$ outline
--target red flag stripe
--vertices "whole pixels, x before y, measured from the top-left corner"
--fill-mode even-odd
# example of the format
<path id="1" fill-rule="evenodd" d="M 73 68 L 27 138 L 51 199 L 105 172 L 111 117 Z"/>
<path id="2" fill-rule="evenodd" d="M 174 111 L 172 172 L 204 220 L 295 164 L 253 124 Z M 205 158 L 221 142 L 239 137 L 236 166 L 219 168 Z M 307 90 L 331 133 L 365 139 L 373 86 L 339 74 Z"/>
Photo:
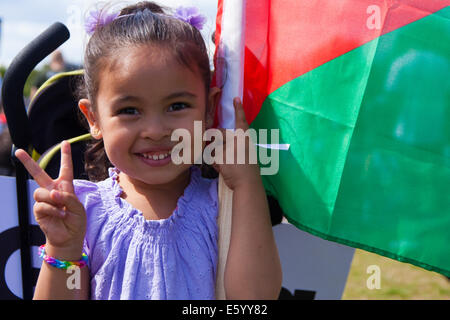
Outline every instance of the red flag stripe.
<path id="1" fill-rule="evenodd" d="M 360 46 L 384 34 L 404 26 L 450 5 L 450 0 L 389 0 L 375 0 L 305 1 L 260 0 L 247 2 L 246 23 L 246 47 L 244 89 L 244 104 L 246 108 L 247 119 L 251 122 L 257 115 L 266 97 L 282 85 L 323 64 Z M 220 40 L 220 25 L 221 19 L 217 18 L 219 33 L 215 36 Z M 220 0 L 218 9 L 222 9 L 221 4 Z M 277 70 L 273 74 L 270 70 Z"/>

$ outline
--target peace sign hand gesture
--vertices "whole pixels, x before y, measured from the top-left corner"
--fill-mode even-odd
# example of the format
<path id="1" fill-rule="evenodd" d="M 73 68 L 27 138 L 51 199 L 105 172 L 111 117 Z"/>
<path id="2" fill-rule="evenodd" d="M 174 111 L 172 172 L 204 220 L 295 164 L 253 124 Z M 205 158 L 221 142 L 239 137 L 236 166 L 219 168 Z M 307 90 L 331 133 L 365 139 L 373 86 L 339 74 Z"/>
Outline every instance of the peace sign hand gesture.
<path id="1" fill-rule="evenodd" d="M 46 250 L 48 254 L 60 258 L 78 260 L 81 256 L 84 238 L 86 230 L 86 213 L 84 207 L 78 199 L 74 192 L 73 179 L 73 169 L 70 144 L 64 140 L 61 144 L 61 164 L 59 177 L 54 180 L 23 150 L 19 149 L 15 154 L 40 187 L 34 193 L 34 198 L 36 202 L 33 209 L 36 220 L 40 226 L 46 237 Z"/>

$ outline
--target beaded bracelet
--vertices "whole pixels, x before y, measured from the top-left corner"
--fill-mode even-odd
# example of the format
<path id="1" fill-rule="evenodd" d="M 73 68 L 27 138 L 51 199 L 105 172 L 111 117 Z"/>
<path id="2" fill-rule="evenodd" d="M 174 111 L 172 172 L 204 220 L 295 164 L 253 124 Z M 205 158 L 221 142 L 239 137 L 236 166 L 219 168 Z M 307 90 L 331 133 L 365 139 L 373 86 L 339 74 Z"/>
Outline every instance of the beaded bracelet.
<path id="1" fill-rule="evenodd" d="M 88 262 L 88 256 L 84 253 L 82 253 L 82 259 L 78 261 L 63 261 L 47 255 L 45 251 L 45 244 L 41 246 L 40 246 L 38 251 L 39 257 L 43 258 L 44 261 L 51 266 L 61 269 L 67 269 L 72 266 L 77 266 L 81 268 L 85 266 Z"/>

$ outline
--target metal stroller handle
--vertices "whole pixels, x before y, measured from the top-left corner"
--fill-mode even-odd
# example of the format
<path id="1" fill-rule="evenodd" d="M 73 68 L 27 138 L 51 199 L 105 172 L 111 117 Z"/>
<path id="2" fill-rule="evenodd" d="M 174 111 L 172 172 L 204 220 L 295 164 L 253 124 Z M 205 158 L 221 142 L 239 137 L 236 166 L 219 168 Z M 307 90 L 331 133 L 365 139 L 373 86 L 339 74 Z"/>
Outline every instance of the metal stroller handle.
<path id="1" fill-rule="evenodd" d="M 2 98 L 4 110 L 13 144 L 17 147 L 27 151 L 31 143 L 31 130 L 23 98 L 23 92 L 26 81 L 32 70 L 46 57 L 69 39 L 70 35 L 69 31 L 65 25 L 57 21 L 37 37 L 22 50 L 14 59 L 6 71 L 3 82 L 2 91 Z"/>
<path id="2" fill-rule="evenodd" d="M 23 99 L 23 92 L 25 83 L 29 75 L 36 65 L 67 40 L 70 36 L 68 29 L 61 23 L 55 23 L 42 33 L 23 49 L 15 58 L 7 70 L 4 79 L 2 89 L 2 98 L 4 110 L 6 116 L 11 138 L 15 148 L 21 148 L 28 152 L 32 142 L 31 135 L 31 127 Z M 20 237 L 20 251 L 22 272 L 22 281 L 23 297 L 26 301 L 32 298 L 34 280 L 32 275 L 34 270 L 31 262 L 31 249 L 28 198 L 28 187 L 27 183 L 28 175 L 27 171 L 13 153 L 12 158 L 16 168 L 16 187 Z"/>

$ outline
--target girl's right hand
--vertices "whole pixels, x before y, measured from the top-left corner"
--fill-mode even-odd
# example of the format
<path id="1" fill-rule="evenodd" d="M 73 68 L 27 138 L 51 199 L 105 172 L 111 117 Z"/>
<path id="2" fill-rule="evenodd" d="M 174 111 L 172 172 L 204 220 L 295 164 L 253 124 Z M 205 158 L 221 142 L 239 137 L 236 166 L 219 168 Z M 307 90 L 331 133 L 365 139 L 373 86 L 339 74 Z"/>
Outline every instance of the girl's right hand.
<path id="1" fill-rule="evenodd" d="M 73 169 L 70 144 L 64 140 L 61 144 L 61 164 L 59 177 L 54 180 L 23 150 L 19 149 L 15 154 L 40 187 L 34 193 L 34 198 L 36 202 L 34 206 L 34 214 L 37 221 L 46 238 L 46 250 L 48 255 L 66 260 L 79 260 L 82 251 L 84 238 L 86 231 L 86 213 L 84 207 L 78 199 L 74 192 L 73 179 Z"/>

